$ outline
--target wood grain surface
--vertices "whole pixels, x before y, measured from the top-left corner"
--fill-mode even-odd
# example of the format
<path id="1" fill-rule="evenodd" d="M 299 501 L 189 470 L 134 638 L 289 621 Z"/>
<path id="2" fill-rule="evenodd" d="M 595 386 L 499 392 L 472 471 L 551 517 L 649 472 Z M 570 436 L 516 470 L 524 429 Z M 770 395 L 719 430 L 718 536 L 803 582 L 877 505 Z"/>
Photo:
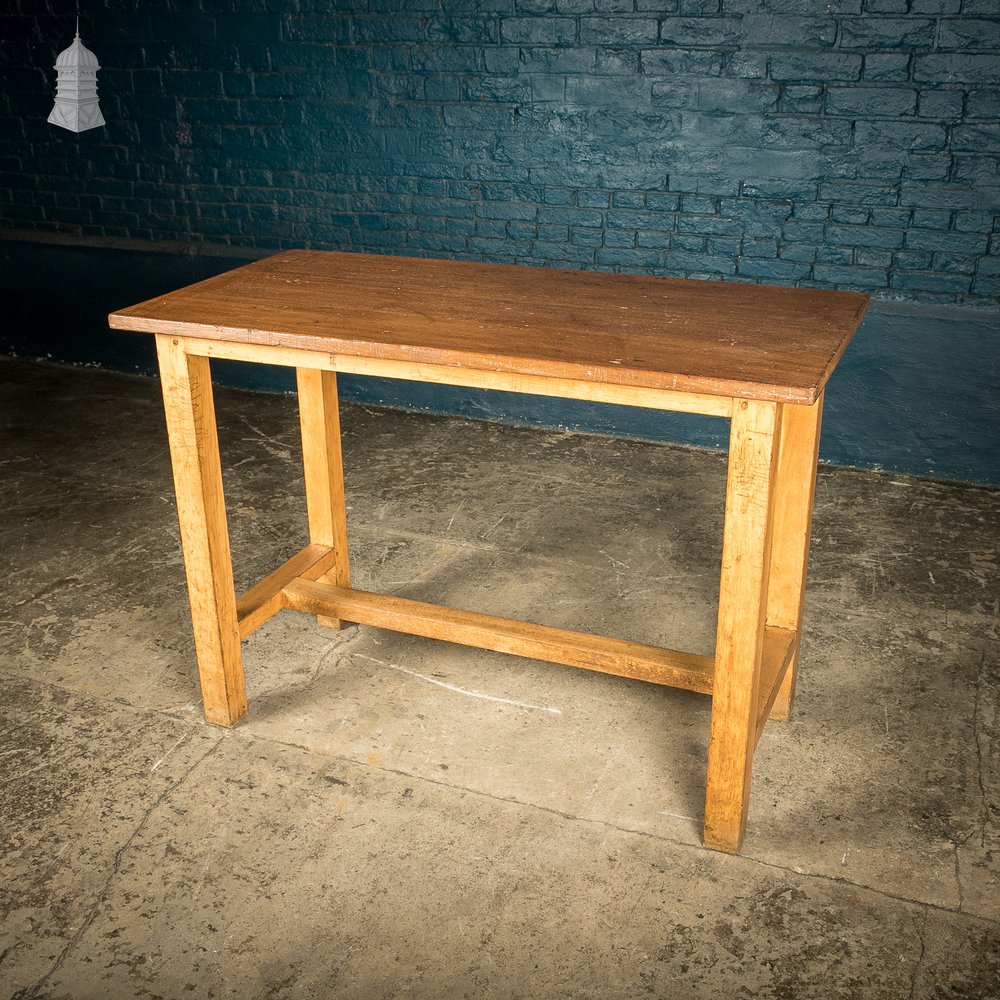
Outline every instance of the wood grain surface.
<path id="1" fill-rule="evenodd" d="M 284 252 L 109 315 L 112 328 L 252 344 L 265 344 L 336 354 L 661 389 L 803 403 L 815 401 L 860 322 L 868 297 L 858 293 L 361 254 L 297 250 Z"/>

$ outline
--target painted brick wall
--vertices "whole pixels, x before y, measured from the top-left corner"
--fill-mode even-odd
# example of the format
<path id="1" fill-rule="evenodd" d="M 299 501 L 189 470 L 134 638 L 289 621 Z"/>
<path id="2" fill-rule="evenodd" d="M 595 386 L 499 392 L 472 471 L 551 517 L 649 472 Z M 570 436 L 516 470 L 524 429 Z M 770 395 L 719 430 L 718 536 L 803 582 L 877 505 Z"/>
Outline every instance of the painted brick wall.
<path id="1" fill-rule="evenodd" d="M 260 249 L 306 246 L 862 289 L 890 298 L 996 307 L 1000 289 L 1000 0 L 261 0 L 109 1 L 83 17 L 80 34 L 101 60 L 100 93 L 108 127 L 76 136 L 46 124 L 54 83 L 53 56 L 71 40 L 75 6 L 65 0 L 12 0 L 2 20 L 0 192 L 6 228 L 94 237 L 203 242 Z"/>

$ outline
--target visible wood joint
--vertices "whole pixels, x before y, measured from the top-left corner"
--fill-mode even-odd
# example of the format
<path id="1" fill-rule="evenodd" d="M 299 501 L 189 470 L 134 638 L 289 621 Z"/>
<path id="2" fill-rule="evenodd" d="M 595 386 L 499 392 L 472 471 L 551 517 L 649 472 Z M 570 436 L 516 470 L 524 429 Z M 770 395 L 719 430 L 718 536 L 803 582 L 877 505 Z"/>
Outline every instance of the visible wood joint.
<path id="1" fill-rule="evenodd" d="M 285 606 L 283 590 L 289 583 L 297 578 L 312 579 L 321 576 L 336 564 L 337 555 L 331 547 L 310 543 L 240 597 L 237 601 L 236 607 L 239 626 L 240 638 L 244 639 Z"/>
<path id="2" fill-rule="evenodd" d="M 789 666 L 797 654 L 799 642 L 799 633 L 795 630 L 765 625 L 755 726 L 755 745 L 759 740 L 769 716 L 771 709 L 780 690 Z"/>

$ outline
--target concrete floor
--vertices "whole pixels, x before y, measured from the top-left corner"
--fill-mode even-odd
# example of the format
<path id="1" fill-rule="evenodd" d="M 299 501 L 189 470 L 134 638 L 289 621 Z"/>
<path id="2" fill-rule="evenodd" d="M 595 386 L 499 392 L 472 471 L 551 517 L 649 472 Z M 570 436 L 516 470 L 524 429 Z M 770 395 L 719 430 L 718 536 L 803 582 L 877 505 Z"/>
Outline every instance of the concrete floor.
<path id="1" fill-rule="evenodd" d="M 741 858 L 704 851 L 700 831 L 710 703 L 689 693 L 358 627 L 329 632 L 299 613 L 282 613 L 244 644 L 251 714 L 231 732 L 202 723 L 157 382 L 0 358 L 0 560 L 0 711 L 0 996 L 69 998 L 186 997 L 974 998 L 1000 997 L 999 492 L 884 474 L 821 469 L 799 696 L 791 723 L 768 725 L 757 754 L 748 836 Z M 713 644 L 725 460 L 717 453 L 345 406 L 344 426 L 355 585 L 708 653 Z M 220 390 L 217 397 L 239 589 L 248 586 L 301 545 L 305 527 L 293 399 Z"/>

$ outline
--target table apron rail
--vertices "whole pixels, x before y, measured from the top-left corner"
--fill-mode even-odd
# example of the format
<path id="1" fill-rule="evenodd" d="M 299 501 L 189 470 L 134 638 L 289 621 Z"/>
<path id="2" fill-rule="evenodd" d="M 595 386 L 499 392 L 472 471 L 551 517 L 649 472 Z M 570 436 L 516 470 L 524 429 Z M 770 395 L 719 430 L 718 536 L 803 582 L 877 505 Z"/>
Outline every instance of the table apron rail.
<path id="1" fill-rule="evenodd" d="M 380 358 L 335 354 L 278 346 L 216 341 L 191 337 L 178 337 L 177 341 L 186 353 L 206 357 L 397 379 L 581 400 L 730 418 L 734 399 L 729 396 L 543 376 L 504 371 L 472 369 Z"/>

